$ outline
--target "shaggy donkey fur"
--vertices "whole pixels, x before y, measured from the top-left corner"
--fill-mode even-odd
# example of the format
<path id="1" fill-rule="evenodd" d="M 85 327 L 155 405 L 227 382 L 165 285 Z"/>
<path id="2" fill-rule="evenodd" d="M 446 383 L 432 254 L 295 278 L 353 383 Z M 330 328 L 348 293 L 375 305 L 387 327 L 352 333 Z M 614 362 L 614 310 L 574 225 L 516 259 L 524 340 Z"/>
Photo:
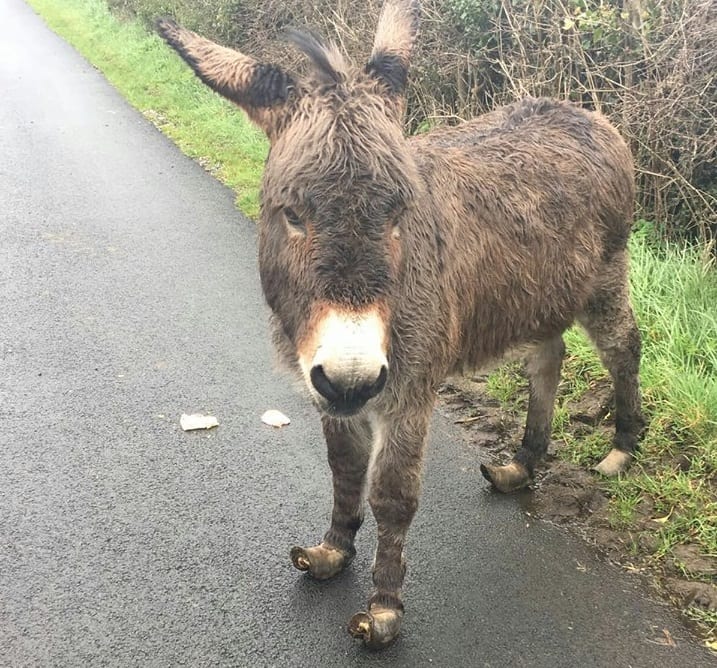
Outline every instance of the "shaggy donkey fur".
<path id="1" fill-rule="evenodd" d="M 291 38 L 314 64 L 309 77 L 298 77 L 211 42 L 164 19 L 158 30 L 208 85 L 243 108 L 271 139 L 264 177 L 259 256 L 263 291 L 271 308 L 274 337 L 281 360 L 303 380 L 320 411 L 334 483 L 332 523 L 319 546 L 292 549 L 293 565 L 319 579 L 335 576 L 355 556 L 354 542 L 367 499 L 378 523 L 378 543 L 373 574 L 374 589 L 366 610 L 352 617 L 348 630 L 374 648 L 384 646 L 397 636 L 403 616 L 404 541 L 418 504 L 424 447 L 437 387 L 448 374 L 479 367 L 517 349 L 526 356 L 531 395 L 522 446 L 508 466 L 484 466 L 483 475 L 504 493 L 525 486 L 548 446 L 554 401 L 564 349 L 561 333 L 577 319 L 591 336 L 615 382 L 616 426 L 613 451 L 597 466 L 602 473 L 614 476 L 628 465 L 643 427 L 638 380 L 640 341 L 628 295 L 626 243 L 631 224 L 634 193 L 631 155 L 622 139 L 601 115 L 551 100 L 528 99 L 461 125 L 406 139 L 402 132 L 403 93 L 419 20 L 416 1 L 388 0 L 384 6 L 370 59 L 360 70 L 349 66 L 337 48 L 312 34 L 292 33 Z"/>

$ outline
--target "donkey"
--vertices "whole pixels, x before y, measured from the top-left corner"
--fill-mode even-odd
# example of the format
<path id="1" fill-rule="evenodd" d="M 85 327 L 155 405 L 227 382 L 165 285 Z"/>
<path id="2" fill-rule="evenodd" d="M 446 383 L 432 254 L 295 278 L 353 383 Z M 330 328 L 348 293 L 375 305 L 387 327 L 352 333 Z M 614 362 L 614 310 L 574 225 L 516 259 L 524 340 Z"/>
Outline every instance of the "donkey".
<path id="1" fill-rule="evenodd" d="M 320 580 L 335 576 L 351 562 L 367 499 L 379 527 L 373 572 L 374 589 L 366 609 L 349 620 L 348 631 L 375 649 L 397 638 L 404 613 L 401 591 L 405 573 L 404 543 L 419 501 L 424 451 L 436 390 L 447 375 L 478 367 L 518 349 L 526 357 L 530 391 L 526 427 L 520 448 L 507 466 L 483 465 L 482 474 L 501 493 L 527 486 L 549 443 L 553 408 L 564 351 L 562 333 L 576 320 L 588 331 L 614 381 L 616 428 L 612 449 L 596 470 L 611 477 L 627 468 L 643 428 L 638 373 L 641 341 L 629 300 L 626 244 L 632 221 L 634 190 L 631 154 L 616 130 L 599 114 L 547 99 L 527 99 L 470 122 L 408 138 L 401 132 L 408 67 L 418 28 L 417 0 L 387 0 L 382 8 L 371 56 L 361 69 L 349 65 L 336 46 L 311 33 L 290 31 L 289 38 L 310 59 L 310 71 L 302 77 L 209 41 L 167 19 L 159 20 L 158 31 L 207 85 L 241 107 L 268 136 L 271 148 L 265 167 L 259 233 L 259 266 L 264 295 L 271 310 L 273 338 L 281 361 L 303 381 L 320 414 L 333 478 L 334 501 L 330 527 L 319 545 L 291 549 L 293 566 Z"/>

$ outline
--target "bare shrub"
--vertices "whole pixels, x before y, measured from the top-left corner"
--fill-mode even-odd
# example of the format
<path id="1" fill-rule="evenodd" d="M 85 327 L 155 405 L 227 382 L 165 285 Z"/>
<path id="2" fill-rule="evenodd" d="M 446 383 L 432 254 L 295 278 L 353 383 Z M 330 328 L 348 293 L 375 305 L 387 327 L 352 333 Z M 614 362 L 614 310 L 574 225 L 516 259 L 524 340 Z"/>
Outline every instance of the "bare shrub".
<path id="1" fill-rule="evenodd" d="M 500 104 L 530 95 L 569 99 L 607 114 L 630 142 L 637 165 L 639 216 L 652 220 L 668 236 L 717 237 L 717 3 L 713 0 L 423 0 L 422 34 L 414 63 L 407 122 L 411 131 L 480 114 Z M 281 38 L 287 25 L 308 26 L 333 39 L 359 64 L 367 57 L 382 0 L 202 0 L 109 0 L 111 7 L 151 20 L 167 13 L 194 30 L 263 58 L 294 68 L 303 66 L 295 54 Z"/>
<path id="2" fill-rule="evenodd" d="M 630 142 L 637 164 L 640 216 L 654 220 L 668 234 L 686 233 L 706 238 L 717 234 L 717 4 L 712 0 L 658 0 L 654 2 L 626 1 L 624 5 L 556 0 L 524 3 L 524 11 L 518 11 L 518 3 L 502 0 L 493 24 L 498 46 L 485 55 L 497 72 L 492 98 L 497 104 L 527 95 L 547 95 L 574 100 L 607 114 Z"/>

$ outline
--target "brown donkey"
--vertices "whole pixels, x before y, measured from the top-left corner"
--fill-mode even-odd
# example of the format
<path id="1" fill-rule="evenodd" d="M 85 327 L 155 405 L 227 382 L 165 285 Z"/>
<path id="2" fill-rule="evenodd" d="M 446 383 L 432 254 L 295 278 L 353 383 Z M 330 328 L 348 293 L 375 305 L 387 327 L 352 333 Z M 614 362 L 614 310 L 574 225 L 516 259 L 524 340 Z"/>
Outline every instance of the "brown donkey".
<path id="1" fill-rule="evenodd" d="M 292 32 L 289 37 L 311 60 L 310 74 L 300 77 L 215 44 L 165 19 L 158 30 L 207 85 L 239 105 L 270 138 L 271 148 L 264 172 L 262 210 L 259 225 L 259 264 L 264 293 L 272 312 L 273 335 L 281 360 L 302 379 L 320 412 L 333 477 L 334 503 L 330 528 L 319 545 L 291 550 L 293 565 L 320 580 L 334 576 L 350 563 L 367 499 L 379 526 L 371 595 L 366 609 L 349 621 L 349 633 L 378 648 L 397 637 L 403 615 L 404 542 L 418 504 L 424 451 L 436 389 L 448 374 L 477 368 L 517 350 L 526 357 L 530 388 L 527 424 L 520 449 L 508 466 L 483 466 L 483 474 L 499 491 L 508 492 L 526 486 L 549 443 L 554 402 L 564 350 L 562 334 L 576 319 L 589 332 L 614 380 L 616 401 L 614 448 L 596 469 L 613 476 L 627 468 L 643 428 L 638 381 L 640 341 L 628 295 L 626 242 L 631 224 L 634 194 L 631 156 L 623 140 L 601 115 L 547 99 L 528 99 L 462 125 L 407 139 L 402 133 L 403 96 L 419 19 L 416 0 L 388 0 L 383 7 L 371 56 L 363 68 L 351 68 L 337 48 L 312 34 Z"/>

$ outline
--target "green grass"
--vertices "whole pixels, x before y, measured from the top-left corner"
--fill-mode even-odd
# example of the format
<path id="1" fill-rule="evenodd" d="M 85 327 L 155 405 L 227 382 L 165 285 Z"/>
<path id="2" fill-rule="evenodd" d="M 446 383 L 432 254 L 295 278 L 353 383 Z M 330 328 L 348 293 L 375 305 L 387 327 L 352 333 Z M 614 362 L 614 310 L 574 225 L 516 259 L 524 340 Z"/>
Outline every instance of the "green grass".
<path id="1" fill-rule="evenodd" d="M 603 483 L 610 496 L 610 521 L 615 529 L 635 529 L 646 520 L 639 512 L 640 503 L 649 499 L 655 518 L 664 518 L 654 527 L 658 546 L 652 557 L 657 564 L 667 560 L 682 568 L 672 555 L 673 548 L 681 544 L 697 544 L 704 556 L 717 557 L 717 272 L 707 248 L 669 246 L 656 241 L 648 224 L 643 224 L 630 240 L 632 300 L 643 339 L 641 382 L 649 427 L 634 466 L 627 474 Z M 575 327 L 566 333 L 567 352 L 553 426 L 559 457 L 588 468 L 596 463 L 609 451 L 611 432 L 600 429 L 578 436 L 571 431 L 570 405 L 597 383 L 609 378 L 584 332 Z M 514 393 L 522 386 L 514 371 L 501 369 L 489 378 L 490 393 L 512 410 L 516 404 Z M 713 627 L 715 614 L 693 610 L 690 614 Z"/>
<path id="2" fill-rule="evenodd" d="M 654 246 L 647 228 L 634 235 L 631 245 L 633 302 L 643 338 L 643 355 L 641 374 L 645 408 L 649 421 L 649 427 L 634 469 L 621 479 L 608 484 L 614 495 L 650 498 L 654 506 L 656 516 L 669 518 L 659 531 L 664 544 L 657 556 L 668 557 L 671 548 L 680 543 L 696 543 L 705 555 L 717 557 L 717 273 L 706 249 L 683 247 Z M 690 468 L 675 465 L 677 457 L 684 457 Z"/>
<path id="3" fill-rule="evenodd" d="M 248 215 L 255 218 L 259 209 L 259 184 L 268 146 L 263 134 L 250 123 L 243 112 L 207 89 L 166 45 L 137 21 L 124 21 L 112 16 L 103 0 L 29 0 L 29 4 L 39 13 L 51 28 L 71 44 L 105 75 L 127 100 L 176 143 L 183 152 L 196 159 L 208 170 L 237 193 L 237 206 Z"/>
<path id="4" fill-rule="evenodd" d="M 487 380 L 486 390 L 488 395 L 500 402 L 506 408 L 515 411 L 523 407 L 525 403 L 526 392 L 527 388 L 527 381 L 519 374 L 520 366 L 518 363 L 510 363 L 500 367 L 490 374 Z"/>

